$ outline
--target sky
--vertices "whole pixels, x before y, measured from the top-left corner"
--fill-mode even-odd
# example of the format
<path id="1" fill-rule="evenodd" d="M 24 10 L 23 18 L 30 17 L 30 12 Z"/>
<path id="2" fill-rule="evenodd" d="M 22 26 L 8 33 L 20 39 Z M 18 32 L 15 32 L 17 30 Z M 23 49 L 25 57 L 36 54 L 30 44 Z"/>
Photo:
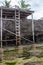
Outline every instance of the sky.
<path id="1" fill-rule="evenodd" d="M 33 17 L 35 19 L 39 19 L 43 17 L 43 0 L 25 0 L 25 2 L 30 4 L 31 6 L 30 5 L 31 10 L 35 11 L 34 12 Z M 18 1 L 21 1 L 19 0 L 11 0 L 11 4 L 12 6 L 17 5 L 18 5 Z M 1 0 L 0 0 L 0 4 L 1 6 L 1 1 L 3 2 L 5 0 Z M 10 0 L 8 0 L 8 1 L 9 1 Z M 30 17 L 31 19 L 31 16 Z"/>

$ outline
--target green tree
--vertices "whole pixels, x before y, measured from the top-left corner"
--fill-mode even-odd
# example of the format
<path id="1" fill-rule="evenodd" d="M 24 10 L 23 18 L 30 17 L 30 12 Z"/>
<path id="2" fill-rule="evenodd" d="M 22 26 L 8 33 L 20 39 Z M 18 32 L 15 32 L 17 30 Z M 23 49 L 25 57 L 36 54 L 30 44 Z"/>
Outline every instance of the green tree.
<path id="1" fill-rule="evenodd" d="M 2 4 L 4 7 L 8 7 L 8 9 L 11 5 L 10 6 L 11 0 L 10 1 L 4 0 L 6 1 L 2 2 Z"/>
<path id="2" fill-rule="evenodd" d="M 22 0 L 19 2 L 20 8 L 26 8 L 27 9 L 30 5 L 31 4 L 27 4 L 24 0 Z"/>

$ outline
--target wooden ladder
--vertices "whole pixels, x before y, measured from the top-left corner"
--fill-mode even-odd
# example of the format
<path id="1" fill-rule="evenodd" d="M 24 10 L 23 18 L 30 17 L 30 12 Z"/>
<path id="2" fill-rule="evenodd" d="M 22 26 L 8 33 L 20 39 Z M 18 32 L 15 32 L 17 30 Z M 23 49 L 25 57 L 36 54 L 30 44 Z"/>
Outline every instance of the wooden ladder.
<path id="1" fill-rule="evenodd" d="M 20 33 L 20 11 L 16 10 L 18 11 L 15 11 L 15 23 L 16 35 L 16 45 L 20 44 L 19 45 L 21 44 Z"/>

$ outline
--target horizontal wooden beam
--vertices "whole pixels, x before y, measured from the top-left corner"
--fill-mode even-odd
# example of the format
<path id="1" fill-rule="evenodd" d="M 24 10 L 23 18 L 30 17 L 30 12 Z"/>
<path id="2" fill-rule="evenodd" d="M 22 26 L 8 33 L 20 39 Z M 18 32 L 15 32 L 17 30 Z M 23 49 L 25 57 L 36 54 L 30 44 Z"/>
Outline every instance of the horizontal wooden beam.
<path id="1" fill-rule="evenodd" d="M 15 41 L 17 39 L 12 39 L 8 40 L 0 40 L 0 42 L 3 41 L 1 42 L 11 41 Z"/>

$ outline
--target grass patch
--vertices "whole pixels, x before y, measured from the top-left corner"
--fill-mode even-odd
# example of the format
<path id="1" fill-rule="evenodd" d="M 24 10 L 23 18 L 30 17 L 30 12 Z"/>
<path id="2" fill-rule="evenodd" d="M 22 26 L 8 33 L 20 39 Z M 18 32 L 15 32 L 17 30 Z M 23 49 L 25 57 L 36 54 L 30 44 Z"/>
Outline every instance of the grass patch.
<path id="1" fill-rule="evenodd" d="M 23 60 L 30 59 L 30 57 L 24 57 Z"/>
<path id="2" fill-rule="evenodd" d="M 42 46 L 40 42 L 40 44 L 41 45 L 37 44 L 36 49 L 43 50 L 43 44 Z"/>
<path id="3" fill-rule="evenodd" d="M 9 65 L 16 65 L 17 62 L 10 62 L 12 63 L 7 62 L 4 64 Z"/>
<path id="4" fill-rule="evenodd" d="M 15 54 L 13 55 L 18 54 L 18 51 L 16 50 L 6 50 L 8 51 L 4 51 L 4 55 L 7 56 L 11 55 L 9 54 Z"/>

